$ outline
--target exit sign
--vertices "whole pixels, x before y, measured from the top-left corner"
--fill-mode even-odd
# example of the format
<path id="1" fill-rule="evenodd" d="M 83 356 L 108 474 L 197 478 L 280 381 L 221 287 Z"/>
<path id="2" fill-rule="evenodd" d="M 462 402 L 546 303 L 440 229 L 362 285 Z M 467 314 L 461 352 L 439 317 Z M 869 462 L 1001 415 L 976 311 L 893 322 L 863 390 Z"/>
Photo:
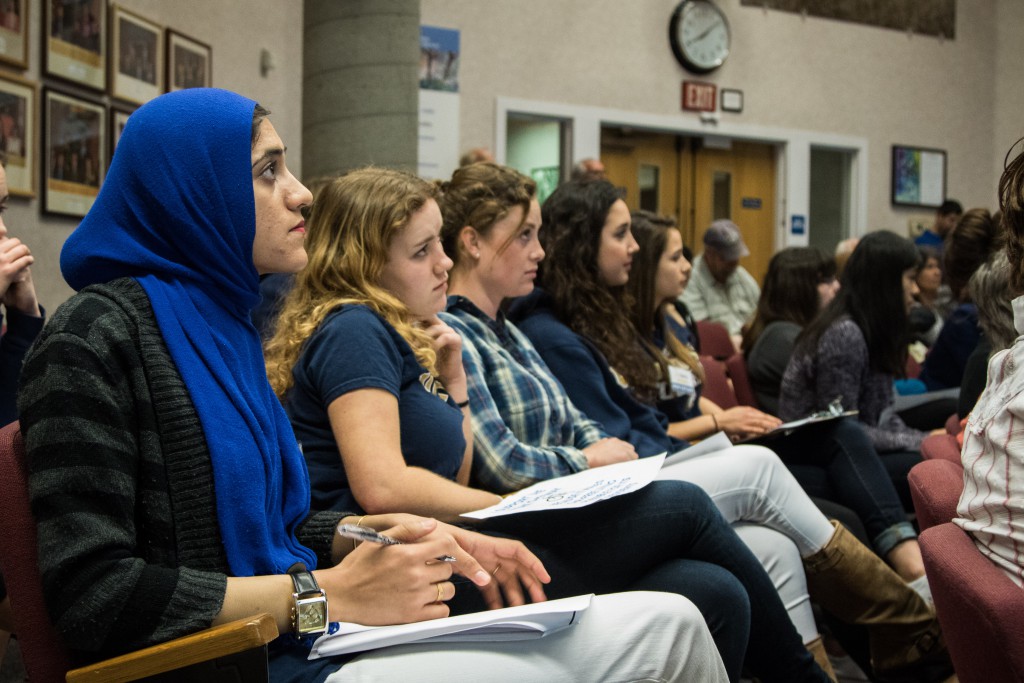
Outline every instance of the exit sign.
<path id="1" fill-rule="evenodd" d="M 697 111 L 712 112 L 716 111 L 716 97 L 717 87 L 713 84 L 691 81 L 684 81 L 682 84 L 682 109 L 689 111 Z"/>

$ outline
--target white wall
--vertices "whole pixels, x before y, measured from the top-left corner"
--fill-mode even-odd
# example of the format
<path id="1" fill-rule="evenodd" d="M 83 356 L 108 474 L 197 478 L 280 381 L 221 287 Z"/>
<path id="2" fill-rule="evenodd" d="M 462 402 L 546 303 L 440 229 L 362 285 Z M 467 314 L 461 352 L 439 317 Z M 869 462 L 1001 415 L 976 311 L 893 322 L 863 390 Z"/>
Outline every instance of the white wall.
<path id="1" fill-rule="evenodd" d="M 736 0 L 719 0 L 732 26 L 733 50 L 727 64 L 704 80 L 745 91 L 743 114 L 722 113 L 722 122 L 844 135 L 867 140 L 867 207 L 856 230 L 886 228 L 906 233 L 909 218 L 920 216 L 921 211 L 890 206 L 890 145 L 905 144 L 944 149 L 948 151 L 948 194 L 969 206 L 993 206 L 997 179 L 994 161 L 1024 126 L 1015 120 L 1024 96 L 1018 84 L 1024 49 L 1018 36 L 1024 27 L 1024 4 L 1016 0 L 974 0 L 957 3 L 956 39 L 947 40 L 743 6 Z M 679 111 L 680 81 L 694 78 L 676 64 L 667 42 L 667 22 L 678 0 L 516 0 L 422 0 L 422 23 L 461 29 L 462 145 L 495 143 L 494 105 L 500 96 L 626 110 L 669 117 L 697 126 L 697 116 Z"/>
<path id="2" fill-rule="evenodd" d="M 289 165 L 301 170 L 301 96 L 303 0 L 117 0 L 120 5 L 152 21 L 174 29 L 212 46 L 213 85 L 239 92 L 253 98 L 271 110 L 274 124 L 285 143 L 289 145 Z M 59 254 L 64 241 L 77 224 L 76 220 L 40 214 L 40 199 L 12 198 L 5 219 L 11 234 L 21 238 L 31 247 L 36 260 L 33 275 L 41 303 L 51 311 L 72 293 L 59 274 Z M 29 70 L 11 72 L 38 83 L 41 71 L 41 29 L 43 0 L 30 0 Z M 264 78 L 260 76 L 259 61 L 261 48 L 268 48 L 273 54 L 276 67 Z"/>

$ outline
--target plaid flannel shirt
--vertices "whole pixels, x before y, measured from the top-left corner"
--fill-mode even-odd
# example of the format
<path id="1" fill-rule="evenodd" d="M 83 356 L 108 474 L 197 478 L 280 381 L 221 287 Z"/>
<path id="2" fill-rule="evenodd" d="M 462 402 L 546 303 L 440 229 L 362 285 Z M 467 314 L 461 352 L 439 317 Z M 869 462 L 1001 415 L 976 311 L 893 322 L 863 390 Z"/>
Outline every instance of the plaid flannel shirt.
<path id="1" fill-rule="evenodd" d="M 467 378 L 474 446 L 472 477 L 474 485 L 501 493 L 515 491 L 539 481 L 573 473 L 588 468 L 587 460 L 581 450 L 607 436 L 598 423 L 588 418 L 571 403 L 564 390 L 526 337 L 499 312 L 497 320 L 492 320 L 471 302 L 463 297 L 451 297 L 442 319 L 462 336 L 463 362 Z"/>

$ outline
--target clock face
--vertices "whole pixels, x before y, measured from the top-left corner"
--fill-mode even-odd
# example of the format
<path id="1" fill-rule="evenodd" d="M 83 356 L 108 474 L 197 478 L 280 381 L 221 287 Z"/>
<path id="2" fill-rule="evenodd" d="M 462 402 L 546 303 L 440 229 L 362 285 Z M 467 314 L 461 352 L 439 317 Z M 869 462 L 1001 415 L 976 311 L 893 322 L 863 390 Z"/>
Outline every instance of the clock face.
<path id="1" fill-rule="evenodd" d="M 730 44 L 729 26 L 722 11 L 709 0 L 684 0 L 675 10 L 670 23 L 670 43 L 677 58 L 684 67 L 696 73 L 707 73 L 721 66 L 729 54 Z"/>
<path id="2" fill-rule="evenodd" d="M 323 630 L 327 624 L 326 603 L 322 600 L 316 600 L 314 601 L 300 601 L 298 607 L 298 629 L 300 633 Z"/>

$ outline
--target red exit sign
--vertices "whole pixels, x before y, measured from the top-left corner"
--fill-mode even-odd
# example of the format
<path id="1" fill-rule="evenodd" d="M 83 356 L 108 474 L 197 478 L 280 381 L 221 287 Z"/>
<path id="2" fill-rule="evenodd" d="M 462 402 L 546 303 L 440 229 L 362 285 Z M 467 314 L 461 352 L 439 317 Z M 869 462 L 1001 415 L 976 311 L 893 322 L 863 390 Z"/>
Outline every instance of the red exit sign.
<path id="1" fill-rule="evenodd" d="M 717 87 L 713 84 L 691 81 L 684 81 L 682 84 L 682 109 L 689 111 L 699 111 L 712 112 L 716 111 L 716 99 Z"/>

